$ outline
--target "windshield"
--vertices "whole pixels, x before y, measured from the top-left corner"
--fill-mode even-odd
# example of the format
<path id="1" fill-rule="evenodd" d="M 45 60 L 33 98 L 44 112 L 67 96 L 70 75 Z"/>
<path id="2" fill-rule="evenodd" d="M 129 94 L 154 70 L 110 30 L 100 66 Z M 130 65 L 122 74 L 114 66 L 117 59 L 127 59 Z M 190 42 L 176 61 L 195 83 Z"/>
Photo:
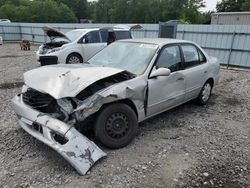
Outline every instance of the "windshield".
<path id="1" fill-rule="evenodd" d="M 152 58 L 155 53 L 155 52 L 158 47 L 158 45 L 150 44 L 134 43 L 130 42 L 115 42 L 102 50 L 98 54 L 91 58 L 88 62 L 95 65 L 107 67 L 112 67 L 121 69 L 126 70 L 134 74 L 139 75 L 143 73 L 146 69 Z"/>
<path id="2" fill-rule="evenodd" d="M 66 35 L 71 41 L 74 41 L 80 37 L 84 34 L 86 33 L 86 31 L 74 30 L 67 32 Z"/>

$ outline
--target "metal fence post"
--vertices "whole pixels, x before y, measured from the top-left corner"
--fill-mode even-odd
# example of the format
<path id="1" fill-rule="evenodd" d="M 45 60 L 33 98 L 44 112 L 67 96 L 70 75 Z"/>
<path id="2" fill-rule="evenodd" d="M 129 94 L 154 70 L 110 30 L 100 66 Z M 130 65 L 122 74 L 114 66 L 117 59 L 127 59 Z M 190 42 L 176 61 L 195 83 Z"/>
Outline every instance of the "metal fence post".
<path id="1" fill-rule="evenodd" d="M 182 39 L 183 40 L 185 39 L 184 35 L 185 37 L 185 32 L 187 31 L 183 30 Z"/>
<path id="2" fill-rule="evenodd" d="M 7 40 L 5 38 L 5 29 L 3 28 L 5 28 L 3 24 L 2 27 L 2 34 L 3 40 Z"/>
<path id="3" fill-rule="evenodd" d="M 144 33 L 144 38 L 148 37 L 147 36 L 147 30 L 145 28 Z"/>
<path id="4" fill-rule="evenodd" d="M 19 27 L 20 33 L 20 41 L 22 41 L 23 36 L 22 31 L 22 27 L 20 23 Z"/>
<path id="5" fill-rule="evenodd" d="M 31 26 L 31 30 L 32 38 L 32 43 L 34 44 L 35 35 L 34 34 L 34 30 L 33 26 Z"/>
<path id="6" fill-rule="evenodd" d="M 43 43 L 47 43 L 47 36 L 44 31 L 42 27 L 39 28 L 43 31 L 44 40 Z"/>
<path id="7" fill-rule="evenodd" d="M 234 32 L 232 36 L 232 39 L 229 53 L 227 65 L 227 69 L 228 69 L 230 62 L 232 52 L 235 38 L 236 34 L 236 32 Z"/>

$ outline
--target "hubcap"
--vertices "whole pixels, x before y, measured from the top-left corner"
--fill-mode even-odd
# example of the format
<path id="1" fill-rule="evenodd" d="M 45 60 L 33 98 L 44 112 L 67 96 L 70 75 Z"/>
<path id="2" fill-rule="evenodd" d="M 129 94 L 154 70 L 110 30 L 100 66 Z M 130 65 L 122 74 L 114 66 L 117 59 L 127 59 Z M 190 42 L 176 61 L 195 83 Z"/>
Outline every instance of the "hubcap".
<path id="1" fill-rule="evenodd" d="M 129 129 L 129 124 L 128 119 L 126 115 L 122 113 L 114 113 L 108 117 L 106 124 L 106 130 L 108 135 L 114 139 L 119 139 L 125 136 L 127 133 Z"/>
<path id="2" fill-rule="evenodd" d="M 211 86 L 208 82 L 204 87 L 202 93 L 202 100 L 205 102 L 207 102 L 210 96 L 211 92 Z"/>
<path id="3" fill-rule="evenodd" d="M 71 64 L 76 64 L 81 63 L 80 59 L 76 56 L 71 56 L 69 59 L 68 63 Z"/>

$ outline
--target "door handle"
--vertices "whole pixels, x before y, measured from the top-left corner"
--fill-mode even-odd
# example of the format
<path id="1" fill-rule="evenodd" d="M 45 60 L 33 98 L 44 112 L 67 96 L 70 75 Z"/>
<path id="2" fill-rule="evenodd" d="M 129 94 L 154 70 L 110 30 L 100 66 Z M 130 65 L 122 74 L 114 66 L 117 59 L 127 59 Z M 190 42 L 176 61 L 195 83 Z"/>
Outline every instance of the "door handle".
<path id="1" fill-rule="evenodd" d="M 184 77 L 181 77 L 176 80 L 176 81 L 180 81 L 184 80 Z"/>

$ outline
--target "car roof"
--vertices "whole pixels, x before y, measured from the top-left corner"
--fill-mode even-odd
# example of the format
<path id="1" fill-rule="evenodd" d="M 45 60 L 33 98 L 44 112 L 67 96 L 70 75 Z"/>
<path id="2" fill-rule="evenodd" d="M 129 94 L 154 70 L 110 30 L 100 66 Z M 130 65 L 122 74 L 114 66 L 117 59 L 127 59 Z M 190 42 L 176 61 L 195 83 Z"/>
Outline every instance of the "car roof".
<path id="1" fill-rule="evenodd" d="M 75 29 L 74 31 L 88 32 L 92 31 L 96 31 L 104 29 L 107 29 L 105 28 L 87 28 L 85 29 Z M 112 28 L 114 31 L 130 31 L 128 29 L 120 28 L 110 27 L 110 28 L 106 28 L 108 29 Z"/>
<path id="2" fill-rule="evenodd" d="M 100 30 L 97 28 L 89 28 L 85 29 L 74 29 L 74 31 L 83 31 L 81 32 L 93 31 Z"/>
<path id="3" fill-rule="evenodd" d="M 142 43 L 155 44 L 161 46 L 163 46 L 167 44 L 183 43 L 192 43 L 191 41 L 181 40 L 176 39 L 164 38 L 139 38 L 135 39 L 127 39 L 121 40 L 119 41 L 129 42 Z"/>

